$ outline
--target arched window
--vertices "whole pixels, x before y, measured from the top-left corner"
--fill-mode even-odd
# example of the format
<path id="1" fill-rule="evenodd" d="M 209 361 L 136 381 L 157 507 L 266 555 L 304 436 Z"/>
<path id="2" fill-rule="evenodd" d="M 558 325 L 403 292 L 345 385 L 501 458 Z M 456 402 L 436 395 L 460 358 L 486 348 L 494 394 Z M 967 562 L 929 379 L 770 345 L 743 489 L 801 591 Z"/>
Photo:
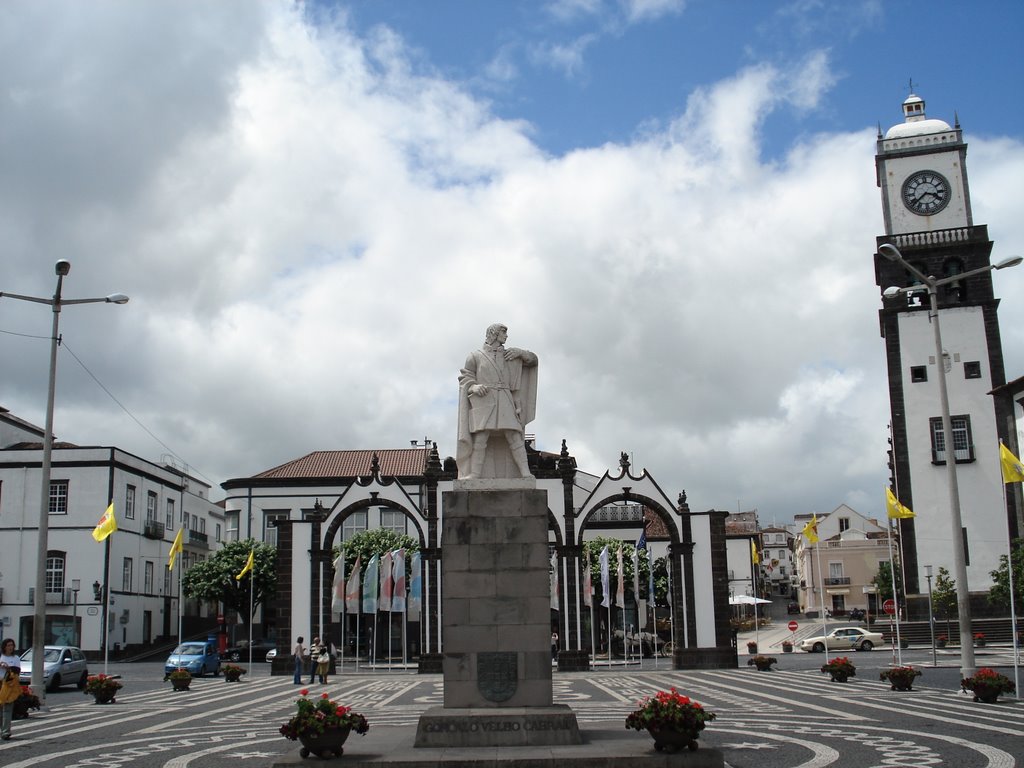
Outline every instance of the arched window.
<path id="1" fill-rule="evenodd" d="M 47 552 L 46 561 L 46 592 L 62 592 L 64 588 L 64 581 L 66 553 L 62 551 L 51 550 Z"/>
<path id="2" fill-rule="evenodd" d="M 946 298 L 951 301 L 962 302 L 966 300 L 966 282 L 961 280 L 955 280 L 944 287 Z M 960 259 L 952 258 L 945 261 L 943 267 L 944 277 L 953 277 L 965 273 L 964 264 Z"/>

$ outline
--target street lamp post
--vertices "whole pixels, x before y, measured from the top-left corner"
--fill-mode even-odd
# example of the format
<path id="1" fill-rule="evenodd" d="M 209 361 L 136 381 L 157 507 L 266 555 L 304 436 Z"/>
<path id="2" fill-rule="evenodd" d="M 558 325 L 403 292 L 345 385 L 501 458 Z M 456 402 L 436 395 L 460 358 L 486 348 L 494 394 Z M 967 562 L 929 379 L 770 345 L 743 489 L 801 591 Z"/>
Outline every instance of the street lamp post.
<path id="1" fill-rule="evenodd" d="M 932 594 L 932 565 L 925 565 L 923 566 L 926 577 L 928 590 L 928 610 L 931 644 L 933 659 L 933 667 L 937 667 L 937 661 L 935 635 Z"/>
<path id="2" fill-rule="evenodd" d="M 31 686 L 45 703 L 44 670 L 45 623 L 46 619 L 46 565 L 48 546 L 48 525 L 53 434 L 53 417 L 55 393 L 57 352 L 59 341 L 59 315 L 63 305 L 94 303 L 127 303 L 130 297 L 117 293 L 100 298 L 72 299 L 62 299 L 62 284 L 71 267 L 70 262 L 64 259 L 56 261 L 55 270 L 57 277 L 56 289 L 52 298 L 36 297 L 4 292 L 0 292 L 0 296 L 49 305 L 53 312 L 48 384 L 48 392 L 42 456 L 40 514 L 37 545 L 37 565 L 34 596 L 33 643 Z"/>
<path id="3" fill-rule="evenodd" d="M 878 251 L 883 258 L 898 263 L 921 281 L 929 296 L 929 316 L 933 330 L 937 367 L 939 371 L 938 379 L 948 484 L 953 560 L 959 609 L 958 613 L 961 650 L 961 672 L 963 677 L 971 677 L 975 671 L 971 617 L 962 526 L 962 521 L 947 383 L 947 373 L 944 365 L 938 306 L 938 289 L 945 285 L 996 269 L 1001 269 L 1019 265 L 1024 259 L 1020 257 L 1013 257 L 993 265 L 988 265 L 941 279 L 926 275 L 905 260 L 897 247 L 888 243 L 879 246 Z M 920 284 L 908 287 L 888 287 L 883 292 L 884 298 L 893 298 L 901 294 L 915 293 L 921 290 Z"/>
<path id="4" fill-rule="evenodd" d="M 73 628 L 74 646 L 81 648 L 80 633 L 78 629 L 77 614 L 78 593 L 79 593 L 81 587 L 81 583 L 80 579 L 72 579 L 72 584 L 71 589 L 73 593 Z"/>

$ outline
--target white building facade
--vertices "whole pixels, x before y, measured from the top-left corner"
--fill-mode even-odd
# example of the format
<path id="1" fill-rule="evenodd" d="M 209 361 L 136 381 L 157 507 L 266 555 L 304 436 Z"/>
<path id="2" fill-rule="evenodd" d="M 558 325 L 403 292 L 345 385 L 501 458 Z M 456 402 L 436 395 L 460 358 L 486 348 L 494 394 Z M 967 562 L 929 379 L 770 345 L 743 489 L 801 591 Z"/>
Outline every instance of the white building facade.
<path id="1" fill-rule="evenodd" d="M 206 558 L 220 545 L 226 531 L 222 508 L 209 500 L 209 485 L 172 466 L 155 464 L 114 447 L 83 447 L 55 442 L 52 457 L 46 561 L 46 643 L 76 645 L 92 655 L 113 651 L 143 650 L 159 642 L 171 642 L 178 634 L 180 604 L 177 565 L 173 573 L 167 567 L 170 546 L 179 527 L 184 526 L 184 550 L 178 562 L 183 567 Z M 31 646 L 41 491 L 41 430 L 0 410 L 0 535 L 6 543 L 0 580 L 0 626 L 4 637 L 14 637 L 20 650 Z M 109 503 L 113 502 L 118 530 L 100 544 L 91 535 Z M 201 624 L 206 607 L 185 605 L 185 620 L 192 616 Z"/>

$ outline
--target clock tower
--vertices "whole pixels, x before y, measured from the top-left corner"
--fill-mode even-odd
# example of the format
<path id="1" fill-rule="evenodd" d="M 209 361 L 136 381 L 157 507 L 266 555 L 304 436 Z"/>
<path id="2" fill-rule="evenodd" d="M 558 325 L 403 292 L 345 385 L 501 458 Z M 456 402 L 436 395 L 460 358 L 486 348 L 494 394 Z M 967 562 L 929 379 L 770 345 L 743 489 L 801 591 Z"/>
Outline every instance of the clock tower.
<path id="1" fill-rule="evenodd" d="M 881 299 L 880 327 L 886 350 L 891 413 L 892 481 L 897 498 L 917 514 L 913 519 L 899 520 L 907 593 L 919 594 L 924 583 L 924 566 L 945 567 L 954 577 L 947 461 L 956 461 L 969 591 L 987 591 L 1000 554 L 1006 551 L 1007 533 L 1018 536 L 1015 516 L 1003 501 L 998 440 L 1006 437 L 1007 415 L 989 393 L 1006 382 L 991 270 L 943 285 L 937 296 L 943 346 L 942 360 L 937 360 L 927 292 L 923 290 Z M 876 178 L 881 194 L 885 234 L 877 238 L 876 247 L 891 242 L 918 271 L 939 280 L 988 266 L 992 249 L 986 226 L 974 224 L 966 166 L 966 149 L 958 119 L 954 125 L 925 116 L 925 101 L 912 93 L 903 103 L 904 120 L 877 137 Z M 912 287 L 918 280 L 901 265 L 875 253 L 875 275 L 879 289 Z M 952 436 L 944 435 L 938 380 L 945 372 L 952 422 Z"/>

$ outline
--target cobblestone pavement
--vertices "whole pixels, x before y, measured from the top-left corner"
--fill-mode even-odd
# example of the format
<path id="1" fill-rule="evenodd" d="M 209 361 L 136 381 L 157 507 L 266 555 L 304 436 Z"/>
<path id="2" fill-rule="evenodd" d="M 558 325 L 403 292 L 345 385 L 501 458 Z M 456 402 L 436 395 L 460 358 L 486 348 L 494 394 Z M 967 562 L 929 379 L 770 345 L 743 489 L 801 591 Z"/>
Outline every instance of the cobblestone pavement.
<path id="1" fill-rule="evenodd" d="M 582 728 L 623 729 L 623 719 L 641 697 L 672 686 L 719 714 L 701 738 L 702 744 L 720 749 L 732 768 L 936 766 L 1011 768 L 1024 756 L 1024 705 L 1011 697 L 993 705 L 977 703 L 959 691 L 956 666 L 925 670 L 914 692 L 895 692 L 878 680 L 878 670 L 889 662 L 887 653 L 856 654 L 859 675 L 846 684 L 833 684 L 817 670 L 823 658 L 805 654 L 779 656 L 781 669 L 767 674 L 748 667 L 719 671 L 680 671 L 610 667 L 590 673 L 555 674 L 555 701 L 573 707 Z M 290 715 L 300 689 L 287 677 L 269 677 L 265 665 L 254 665 L 254 674 L 233 685 L 220 678 L 195 679 L 189 692 L 175 693 L 161 679 L 159 664 L 113 665 L 110 672 L 123 675 L 125 687 L 113 705 L 101 706 L 72 688 L 48 695 L 48 710 L 14 722 L 14 739 L 0 744 L 0 766 L 7 768 L 77 768 L 115 766 L 138 768 L 211 768 L 232 764 L 262 768 L 281 756 L 297 754 L 298 745 L 281 737 L 276 730 Z M 366 737 L 350 736 L 346 754 L 372 748 L 373 741 L 394 738 L 396 728 L 413 729 L 422 710 L 442 703 L 441 676 L 363 672 L 334 677 L 327 686 L 308 686 L 312 697 L 324 692 L 368 716 L 372 728 Z M 1007 655 L 995 652 L 983 661 L 1012 676 Z M 638 755 L 652 748 L 647 734 L 635 734 Z"/>

